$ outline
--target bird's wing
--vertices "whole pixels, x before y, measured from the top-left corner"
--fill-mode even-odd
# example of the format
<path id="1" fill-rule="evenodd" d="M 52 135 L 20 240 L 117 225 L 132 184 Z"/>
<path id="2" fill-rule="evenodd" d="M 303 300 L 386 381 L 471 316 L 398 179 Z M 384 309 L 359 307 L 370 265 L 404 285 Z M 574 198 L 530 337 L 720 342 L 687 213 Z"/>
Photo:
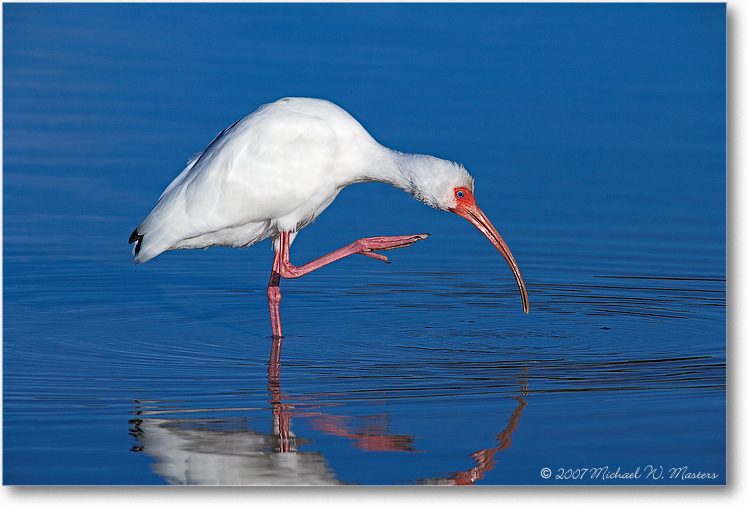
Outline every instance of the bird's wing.
<path id="1" fill-rule="evenodd" d="M 332 193 L 333 180 L 331 172 L 336 156 L 338 141 L 335 133 L 324 119 L 291 113 L 284 115 L 276 115 L 243 125 L 238 125 L 236 134 L 214 150 L 207 150 L 196 164 L 196 176 L 187 183 L 185 195 L 187 214 L 199 230 L 214 230 L 259 221 L 279 219 L 315 201 L 321 192 Z"/>
<path id="2" fill-rule="evenodd" d="M 238 120 L 230 126 L 219 133 L 203 152 L 196 154 L 188 160 L 186 168 L 173 180 L 165 190 L 160 197 L 160 199 L 166 195 L 170 194 L 173 189 L 181 185 L 191 174 L 191 170 L 206 152 L 210 152 L 212 147 L 221 143 L 222 138 L 231 136 L 234 128 L 240 121 Z M 193 176 L 196 174 L 193 171 Z"/>
<path id="3" fill-rule="evenodd" d="M 164 192 L 157 205 L 136 231 L 144 237 L 138 258 L 148 259 L 179 244 L 182 240 L 252 223 L 274 221 L 285 218 L 292 222 L 297 215 L 307 217 L 315 213 L 315 206 L 327 205 L 336 193 L 331 169 L 334 164 L 339 140 L 325 119 L 292 111 L 271 111 L 261 109 L 246 117 L 218 135 L 202 154 L 186 168 Z"/>

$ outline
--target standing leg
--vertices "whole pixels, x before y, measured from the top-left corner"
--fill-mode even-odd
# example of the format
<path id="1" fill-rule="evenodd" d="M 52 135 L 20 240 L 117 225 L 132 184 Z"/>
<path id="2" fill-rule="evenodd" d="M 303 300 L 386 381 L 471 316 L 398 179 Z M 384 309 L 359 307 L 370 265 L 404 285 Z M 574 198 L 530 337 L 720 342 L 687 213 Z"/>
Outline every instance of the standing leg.
<path id="1" fill-rule="evenodd" d="M 290 245 L 289 232 L 280 232 L 279 250 L 275 252 L 272 271 L 267 291 L 273 334 L 273 338 L 282 338 L 282 333 L 279 306 L 281 295 L 279 286 L 280 278 L 297 278 L 332 262 L 353 254 L 360 254 L 387 262 L 389 261 L 386 256 L 372 252 L 406 247 L 419 240 L 427 238 L 428 234 L 396 236 L 373 237 L 360 239 L 351 244 L 299 267 L 292 265 L 289 260 L 289 251 Z"/>
<path id="2" fill-rule="evenodd" d="M 281 299 L 281 295 L 279 286 L 281 277 L 279 271 L 281 257 L 279 252 L 276 252 L 274 256 L 274 261 L 271 275 L 267 291 L 271 320 L 273 335 L 275 341 L 278 337 L 279 342 L 282 335 L 279 305 Z"/>

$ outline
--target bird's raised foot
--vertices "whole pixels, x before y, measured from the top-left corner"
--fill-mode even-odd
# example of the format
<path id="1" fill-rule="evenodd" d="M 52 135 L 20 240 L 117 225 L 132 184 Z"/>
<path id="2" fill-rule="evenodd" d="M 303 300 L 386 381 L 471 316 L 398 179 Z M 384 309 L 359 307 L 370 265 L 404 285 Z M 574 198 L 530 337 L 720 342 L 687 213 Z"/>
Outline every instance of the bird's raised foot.
<path id="1" fill-rule="evenodd" d="M 426 239 L 430 234 L 418 234 L 416 235 L 388 236 L 371 237 L 359 239 L 355 243 L 358 249 L 357 253 L 389 263 L 387 256 L 372 252 L 375 251 L 381 251 L 407 247 L 419 240 Z"/>
<path id="2" fill-rule="evenodd" d="M 274 263 L 275 270 L 281 277 L 289 279 L 297 278 L 328 264 L 352 254 L 361 254 L 387 262 L 389 260 L 383 255 L 372 252 L 406 247 L 419 240 L 426 238 L 428 234 L 362 238 L 338 250 L 328 254 L 299 267 L 292 265 L 289 261 L 289 232 L 280 232 L 280 249 Z"/>

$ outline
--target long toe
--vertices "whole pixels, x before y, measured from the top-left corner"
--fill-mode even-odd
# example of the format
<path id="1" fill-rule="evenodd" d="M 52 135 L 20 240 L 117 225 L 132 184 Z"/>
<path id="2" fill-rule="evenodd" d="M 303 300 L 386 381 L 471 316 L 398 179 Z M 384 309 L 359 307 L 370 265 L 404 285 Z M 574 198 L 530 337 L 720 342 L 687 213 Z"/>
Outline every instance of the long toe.
<path id="1" fill-rule="evenodd" d="M 406 247 L 419 240 L 426 239 L 430 234 L 419 234 L 415 235 L 387 236 L 364 238 L 359 240 L 362 251 L 380 251 Z"/>

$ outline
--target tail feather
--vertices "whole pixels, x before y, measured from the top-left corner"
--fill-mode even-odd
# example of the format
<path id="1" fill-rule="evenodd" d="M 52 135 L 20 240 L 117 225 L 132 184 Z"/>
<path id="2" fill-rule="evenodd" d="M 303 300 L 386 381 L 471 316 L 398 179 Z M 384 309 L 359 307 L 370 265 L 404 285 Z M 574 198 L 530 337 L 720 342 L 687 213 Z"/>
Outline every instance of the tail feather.
<path id="1" fill-rule="evenodd" d="M 133 255 L 136 260 L 136 264 L 138 262 L 137 258 L 140 251 L 143 237 L 143 235 L 139 233 L 137 227 L 132 233 L 129 239 L 129 243 L 136 243 L 133 249 Z"/>

